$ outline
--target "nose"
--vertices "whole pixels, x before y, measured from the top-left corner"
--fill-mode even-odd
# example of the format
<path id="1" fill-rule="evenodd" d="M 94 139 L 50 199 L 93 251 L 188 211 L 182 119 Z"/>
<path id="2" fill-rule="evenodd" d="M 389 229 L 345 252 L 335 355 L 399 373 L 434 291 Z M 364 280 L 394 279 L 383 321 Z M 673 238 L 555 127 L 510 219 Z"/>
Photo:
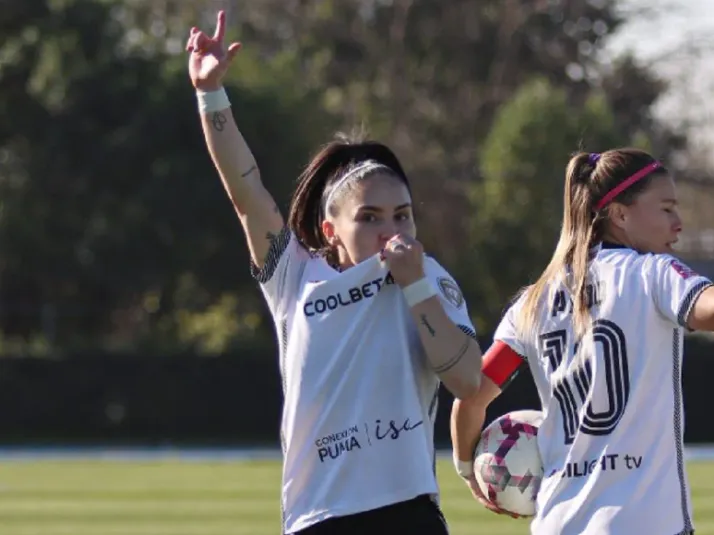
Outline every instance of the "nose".
<path id="1" fill-rule="evenodd" d="M 386 244 L 389 239 L 390 239 L 398 233 L 396 226 L 392 223 L 386 223 L 380 230 L 379 234 L 379 238 L 381 245 Z"/>
<path id="2" fill-rule="evenodd" d="M 399 228 L 395 221 L 391 219 L 384 221 L 380 227 L 380 235 L 390 238 L 399 232 Z"/>

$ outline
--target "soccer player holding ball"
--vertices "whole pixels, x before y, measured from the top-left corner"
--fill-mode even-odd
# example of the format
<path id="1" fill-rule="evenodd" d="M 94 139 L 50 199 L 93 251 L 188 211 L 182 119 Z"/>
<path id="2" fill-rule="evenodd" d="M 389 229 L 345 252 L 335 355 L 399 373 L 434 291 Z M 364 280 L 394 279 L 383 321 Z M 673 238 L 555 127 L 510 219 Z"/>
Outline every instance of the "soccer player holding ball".
<path id="1" fill-rule="evenodd" d="M 530 531 L 535 534 L 586 535 L 617 535 L 633 533 L 668 535 L 693 533 L 691 501 L 683 458 L 682 354 L 684 329 L 714 331 L 714 289 L 710 280 L 694 272 L 673 256 L 673 246 L 682 228 L 674 181 L 665 167 L 647 153 L 633 149 L 617 149 L 598 154 L 579 153 L 567 164 L 561 237 L 549 264 L 533 286 L 527 287 L 505 313 L 484 360 L 482 385 L 476 396 L 455 400 L 452 410 L 452 436 L 456 467 L 481 502 L 493 511 L 502 512 L 498 503 L 488 499 L 476 482 L 472 461 L 489 402 L 496 398 L 521 366 L 529 365 L 542 403 L 543 419 L 536 436 L 544 470 Z"/>
<path id="2" fill-rule="evenodd" d="M 276 326 L 285 399 L 281 427 L 284 462 L 282 487 L 283 533 L 307 535 L 405 533 L 444 535 L 448 530 L 438 505 L 438 489 L 434 468 L 434 423 L 440 382 L 458 398 L 473 396 L 481 378 L 481 354 L 462 294 L 450 275 L 432 258 L 425 256 L 416 234 L 409 181 L 397 157 L 387 146 L 374 142 L 333 141 L 318 152 L 301 175 L 286 222 L 262 182 L 256 162 L 235 123 L 221 79 L 240 49 L 239 43 L 224 47 L 225 15 L 220 13 L 213 38 L 194 28 L 188 40 L 190 78 L 196 90 L 206 145 L 245 231 L 252 258 L 252 272 L 262 290 Z"/>

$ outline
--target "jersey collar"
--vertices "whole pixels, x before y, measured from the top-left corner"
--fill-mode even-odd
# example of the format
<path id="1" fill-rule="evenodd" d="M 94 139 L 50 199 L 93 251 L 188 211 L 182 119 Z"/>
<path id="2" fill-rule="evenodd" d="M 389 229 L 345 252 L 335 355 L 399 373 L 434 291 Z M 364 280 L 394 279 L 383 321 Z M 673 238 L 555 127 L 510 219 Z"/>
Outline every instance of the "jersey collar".
<path id="1" fill-rule="evenodd" d="M 626 249 L 630 248 L 625 245 L 607 241 L 603 241 L 600 245 L 601 250 L 602 249 Z"/>

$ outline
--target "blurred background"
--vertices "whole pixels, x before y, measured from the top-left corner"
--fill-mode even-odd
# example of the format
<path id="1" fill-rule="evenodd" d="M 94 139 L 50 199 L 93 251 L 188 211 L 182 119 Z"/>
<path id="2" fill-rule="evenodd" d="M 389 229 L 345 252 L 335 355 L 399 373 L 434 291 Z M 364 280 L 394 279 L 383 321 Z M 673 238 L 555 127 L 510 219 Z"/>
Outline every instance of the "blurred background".
<path id="1" fill-rule="evenodd" d="M 337 132 L 363 128 L 395 150 L 413 180 L 421 240 L 460 283 L 485 348 L 508 297 L 543 269 L 558 236 L 564 167 L 571 152 L 634 145 L 651 151 L 676 173 L 685 228 L 678 251 L 692 267 L 714 278 L 714 59 L 714 5 L 708 0 L 281 0 L 0 0 L 0 535 L 264 534 L 280 532 L 278 428 L 282 401 L 273 326 L 256 284 L 249 276 L 247 248 L 239 224 L 204 147 L 193 91 L 186 73 L 185 40 L 193 24 L 212 33 L 217 9 L 227 10 L 230 38 L 244 43 L 227 84 L 235 117 L 260 165 L 265 183 L 285 211 L 297 176 L 314 152 Z M 714 465 L 706 445 L 714 442 L 707 404 L 714 343 L 708 335 L 687 336 L 684 391 L 698 533 L 714 533 Z M 527 524 L 485 513 L 470 499 L 446 462 L 439 467 L 445 508 L 453 533 L 527 533 Z M 529 375 L 522 375 L 492 408 L 489 416 L 538 404 Z M 443 392 L 437 426 L 439 447 L 448 448 L 449 395 Z"/>

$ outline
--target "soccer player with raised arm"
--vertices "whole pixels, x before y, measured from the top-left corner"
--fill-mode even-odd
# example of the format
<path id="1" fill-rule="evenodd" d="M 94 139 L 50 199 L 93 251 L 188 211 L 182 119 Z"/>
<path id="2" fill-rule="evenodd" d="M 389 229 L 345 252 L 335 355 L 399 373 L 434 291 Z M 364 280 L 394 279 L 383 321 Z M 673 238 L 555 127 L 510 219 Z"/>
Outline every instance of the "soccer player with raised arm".
<path id="1" fill-rule="evenodd" d="M 206 144 L 245 231 L 252 258 L 252 272 L 262 291 L 277 328 L 284 398 L 281 434 L 284 457 L 282 495 L 283 533 L 307 535 L 406 533 L 444 535 L 449 533 L 438 505 L 438 487 L 435 473 L 434 424 L 440 382 L 460 399 L 474 395 L 481 377 L 481 354 L 462 294 L 451 276 L 432 258 L 425 256 L 417 238 L 408 178 L 394 153 L 380 143 L 334 141 L 319 151 L 302 174 L 292 200 L 287 224 L 261 180 L 256 162 L 237 127 L 221 80 L 240 45 L 223 47 L 225 16 L 220 12 L 214 37 L 193 28 L 188 41 L 190 76 L 197 95 Z"/>
<path id="2" fill-rule="evenodd" d="M 451 424 L 455 467 L 485 506 L 499 513 L 498 504 L 488 502 L 474 481 L 472 456 L 485 420 L 485 410 L 522 366 L 529 366 L 541 400 L 544 419 L 537 436 L 545 473 L 537 498 L 531 532 L 538 535 L 669 535 L 693 533 L 691 502 L 683 456 L 682 354 L 684 329 L 714 331 L 714 288 L 707 278 L 700 276 L 674 257 L 672 248 L 681 230 L 675 185 L 667 169 L 649 154 L 636 149 L 617 149 L 598 154 L 580 153 L 573 157 L 567 167 L 564 191 L 564 213 L 560 238 L 549 265 L 533 285 L 526 288 L 506 312 L 495 334 L 493 344 L 484 357 L 482 386 L 476 395 L 454 401 Z"/>

